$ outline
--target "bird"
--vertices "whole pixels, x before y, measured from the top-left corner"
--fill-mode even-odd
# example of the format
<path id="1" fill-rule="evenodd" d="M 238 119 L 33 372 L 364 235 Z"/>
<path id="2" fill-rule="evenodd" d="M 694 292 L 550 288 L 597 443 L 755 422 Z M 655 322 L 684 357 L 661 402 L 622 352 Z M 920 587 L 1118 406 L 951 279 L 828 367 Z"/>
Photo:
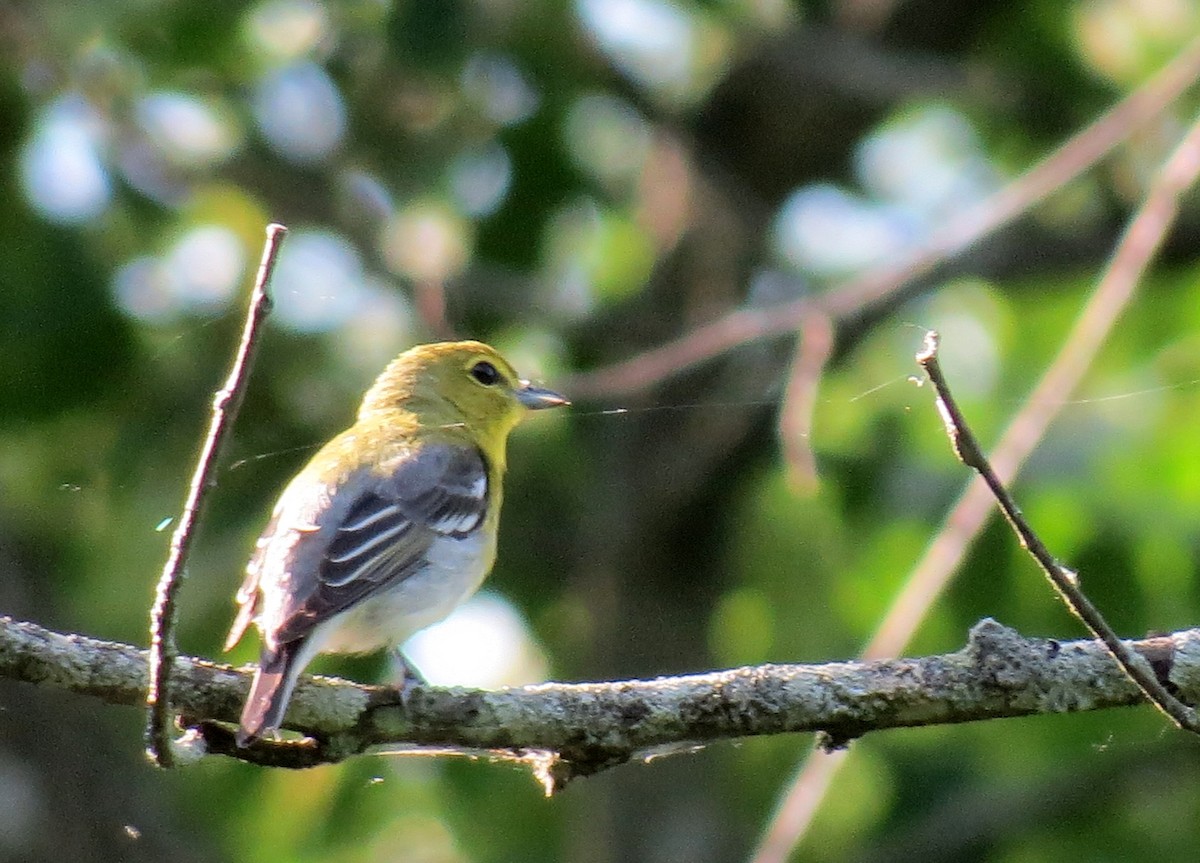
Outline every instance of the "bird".
<path id="1" fill-rule="evenodd" d="M 399 649 L 412 634 L 442 619 L 476 591 L 494 564 L 508 435 L 529 411 L 569 405 L 567 398 L 521 379 L 497 350 L 476 340 L 421 344 L 402 353 L 388 365 L 365 394 L 354 423 L 323 446 L 283 490 L 257 543 L 236 598 L 238 610 L 224 647 L 230 651 L 253 623 L 263 638 L 260 657 L 235 737 L 239 748 L 278 731 L 299 675 L 319 653 L 366 653 L 393 649 L 404 675 L 403 694 L 422 678 Z"/>

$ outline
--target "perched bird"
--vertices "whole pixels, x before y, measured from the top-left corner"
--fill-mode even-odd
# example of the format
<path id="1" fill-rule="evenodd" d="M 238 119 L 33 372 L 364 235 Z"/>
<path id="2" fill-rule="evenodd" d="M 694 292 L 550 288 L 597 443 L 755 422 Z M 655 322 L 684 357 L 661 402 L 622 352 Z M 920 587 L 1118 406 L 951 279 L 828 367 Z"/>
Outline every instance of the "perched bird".
<path id="1" fill-rule="evenodd" d="M 237 598 L 240 608 L 224 648 L 230 650 L 254 621 L 263 638 L 260 663 L 241 717 L 237 741 L 243 746 L 279 727 L 299 674 L 319 652 L 362 653 L 394 647 L 405 670 L 405 685 L 419 678 L 398 649 L 414 633 L 442 619 L 477 590 L 494 563 L 507 436 L 528 411 L 569 404 L 562 396 L 523 381 L 494 349 L 477 341 L 425 344 L 402 353 L 382 373 L 365 395 L 354 424 L 327 443 L 283 490 L 251 560 Z"/>

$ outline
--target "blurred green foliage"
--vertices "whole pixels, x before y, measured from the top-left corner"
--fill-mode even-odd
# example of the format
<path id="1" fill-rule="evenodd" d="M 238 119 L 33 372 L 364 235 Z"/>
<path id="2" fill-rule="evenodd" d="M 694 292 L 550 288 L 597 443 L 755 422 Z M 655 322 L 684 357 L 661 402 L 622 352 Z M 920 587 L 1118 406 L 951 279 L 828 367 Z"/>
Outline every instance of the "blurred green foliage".
<path id="1" fill-rule="evenodd" d="M 181 649 L 215 657 L 252 542 L 285 478 L 351 417 L 357 397 L 392 354 L 448 332 L 495 341 L 523 371 L 551 382 L 631 356 L 727 312 L 815 293 L 918 244 L 1146 79 L 1196 33 L 1200 14 L 1184 0 L 995 4 L 656 0 L 147 3 L 0 6 L 0 331 L 5 373 L 0 383 L 0 612 L 106 638 L 144 642 L 152 590 L 216 387 L 223 376 L 267 220 L 293 228 L 275 287 L 278 303 L 182 594 Z M 810 498 L 791 489 L 774 426 L 789 356 L 782 343 L 750 345 L 642 391 L 582 398 L 570 415 L 533 421 L 514 437 L 499 563 L 491 584 L 526 620 L 524 672 L 571 680 L 654 675 L 740 664 L 851 658 L 870 635 L 967 478 L 951 455 L 927 390 L 909 381 L 925 327 L 942 331 L 944 366 L 981 440 L 992 443 L 1061 344 L 1127 217 L 1197 101 L 1193 92 L 1098 168 L 895 304 L 842 328 L 811 433 L 822 485 Z M 380 756 L 294 775 L 214 761 L 166 775 L 142 764 L 139 714 L 5 683 L 0 703 L 0 860 L 717 861 L 745 859 L 810 740 L 752 739 L 610 772 L 548 801 L 524 772 L 473 760 Z M 1181 860 L 1197 843 L 1195 749 L 1147 709 L 884 733 L 861 740 L 795 860 Z M 1030 519 L 1124 634 L 1192 626 L 1200 619 L 1195 573 L 1200 495 L 1197 210 L 1188 199 L 1179 226 L 1081 391 L 1063 410 L 1014 490 Z M 917 637 L 914 652 L 954 650 L 983 615 L 1041 636 L 1082 635 L 1002 525 L 991 525 Z M 369 676 L 384 673 L 370 662 L 320 667 Z"/>

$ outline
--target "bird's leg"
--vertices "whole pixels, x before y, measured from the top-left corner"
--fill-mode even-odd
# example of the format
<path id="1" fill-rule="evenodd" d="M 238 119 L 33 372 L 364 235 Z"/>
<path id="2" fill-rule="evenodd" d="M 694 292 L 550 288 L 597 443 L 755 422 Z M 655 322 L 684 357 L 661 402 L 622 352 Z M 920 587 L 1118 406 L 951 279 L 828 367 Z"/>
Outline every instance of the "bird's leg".
<path id="1" fill-rule="evenodd" d="M 428 685 L 424 677 L 412 662 L 407 658 L 399 647 L 395 647 L 389 653 L 395 673 L 394 678 L 399 677 L 400 681 L 396 688 L 400 697 L 401 703 L 406 709 L 414 687 Z"/>

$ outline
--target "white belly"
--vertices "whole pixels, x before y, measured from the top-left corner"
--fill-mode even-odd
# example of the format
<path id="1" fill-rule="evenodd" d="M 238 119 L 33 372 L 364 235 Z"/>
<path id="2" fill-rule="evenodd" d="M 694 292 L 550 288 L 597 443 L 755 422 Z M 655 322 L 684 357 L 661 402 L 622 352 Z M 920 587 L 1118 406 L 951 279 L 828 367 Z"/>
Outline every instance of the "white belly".
<path id="1" fill-rule="evenodd" d="M 484 538 L 481 531 L 461 539 L 443 537 L 434 542 L 427 555 L 428 563 L 423 569 L 384 592 L 361 602 L 316 628 L 311 637 L 317 652 L 364 653 L 400 645 L 418 631 L 443 619 L 478 589 L 491 567 L 495 553 L 495 538 Z"/>

